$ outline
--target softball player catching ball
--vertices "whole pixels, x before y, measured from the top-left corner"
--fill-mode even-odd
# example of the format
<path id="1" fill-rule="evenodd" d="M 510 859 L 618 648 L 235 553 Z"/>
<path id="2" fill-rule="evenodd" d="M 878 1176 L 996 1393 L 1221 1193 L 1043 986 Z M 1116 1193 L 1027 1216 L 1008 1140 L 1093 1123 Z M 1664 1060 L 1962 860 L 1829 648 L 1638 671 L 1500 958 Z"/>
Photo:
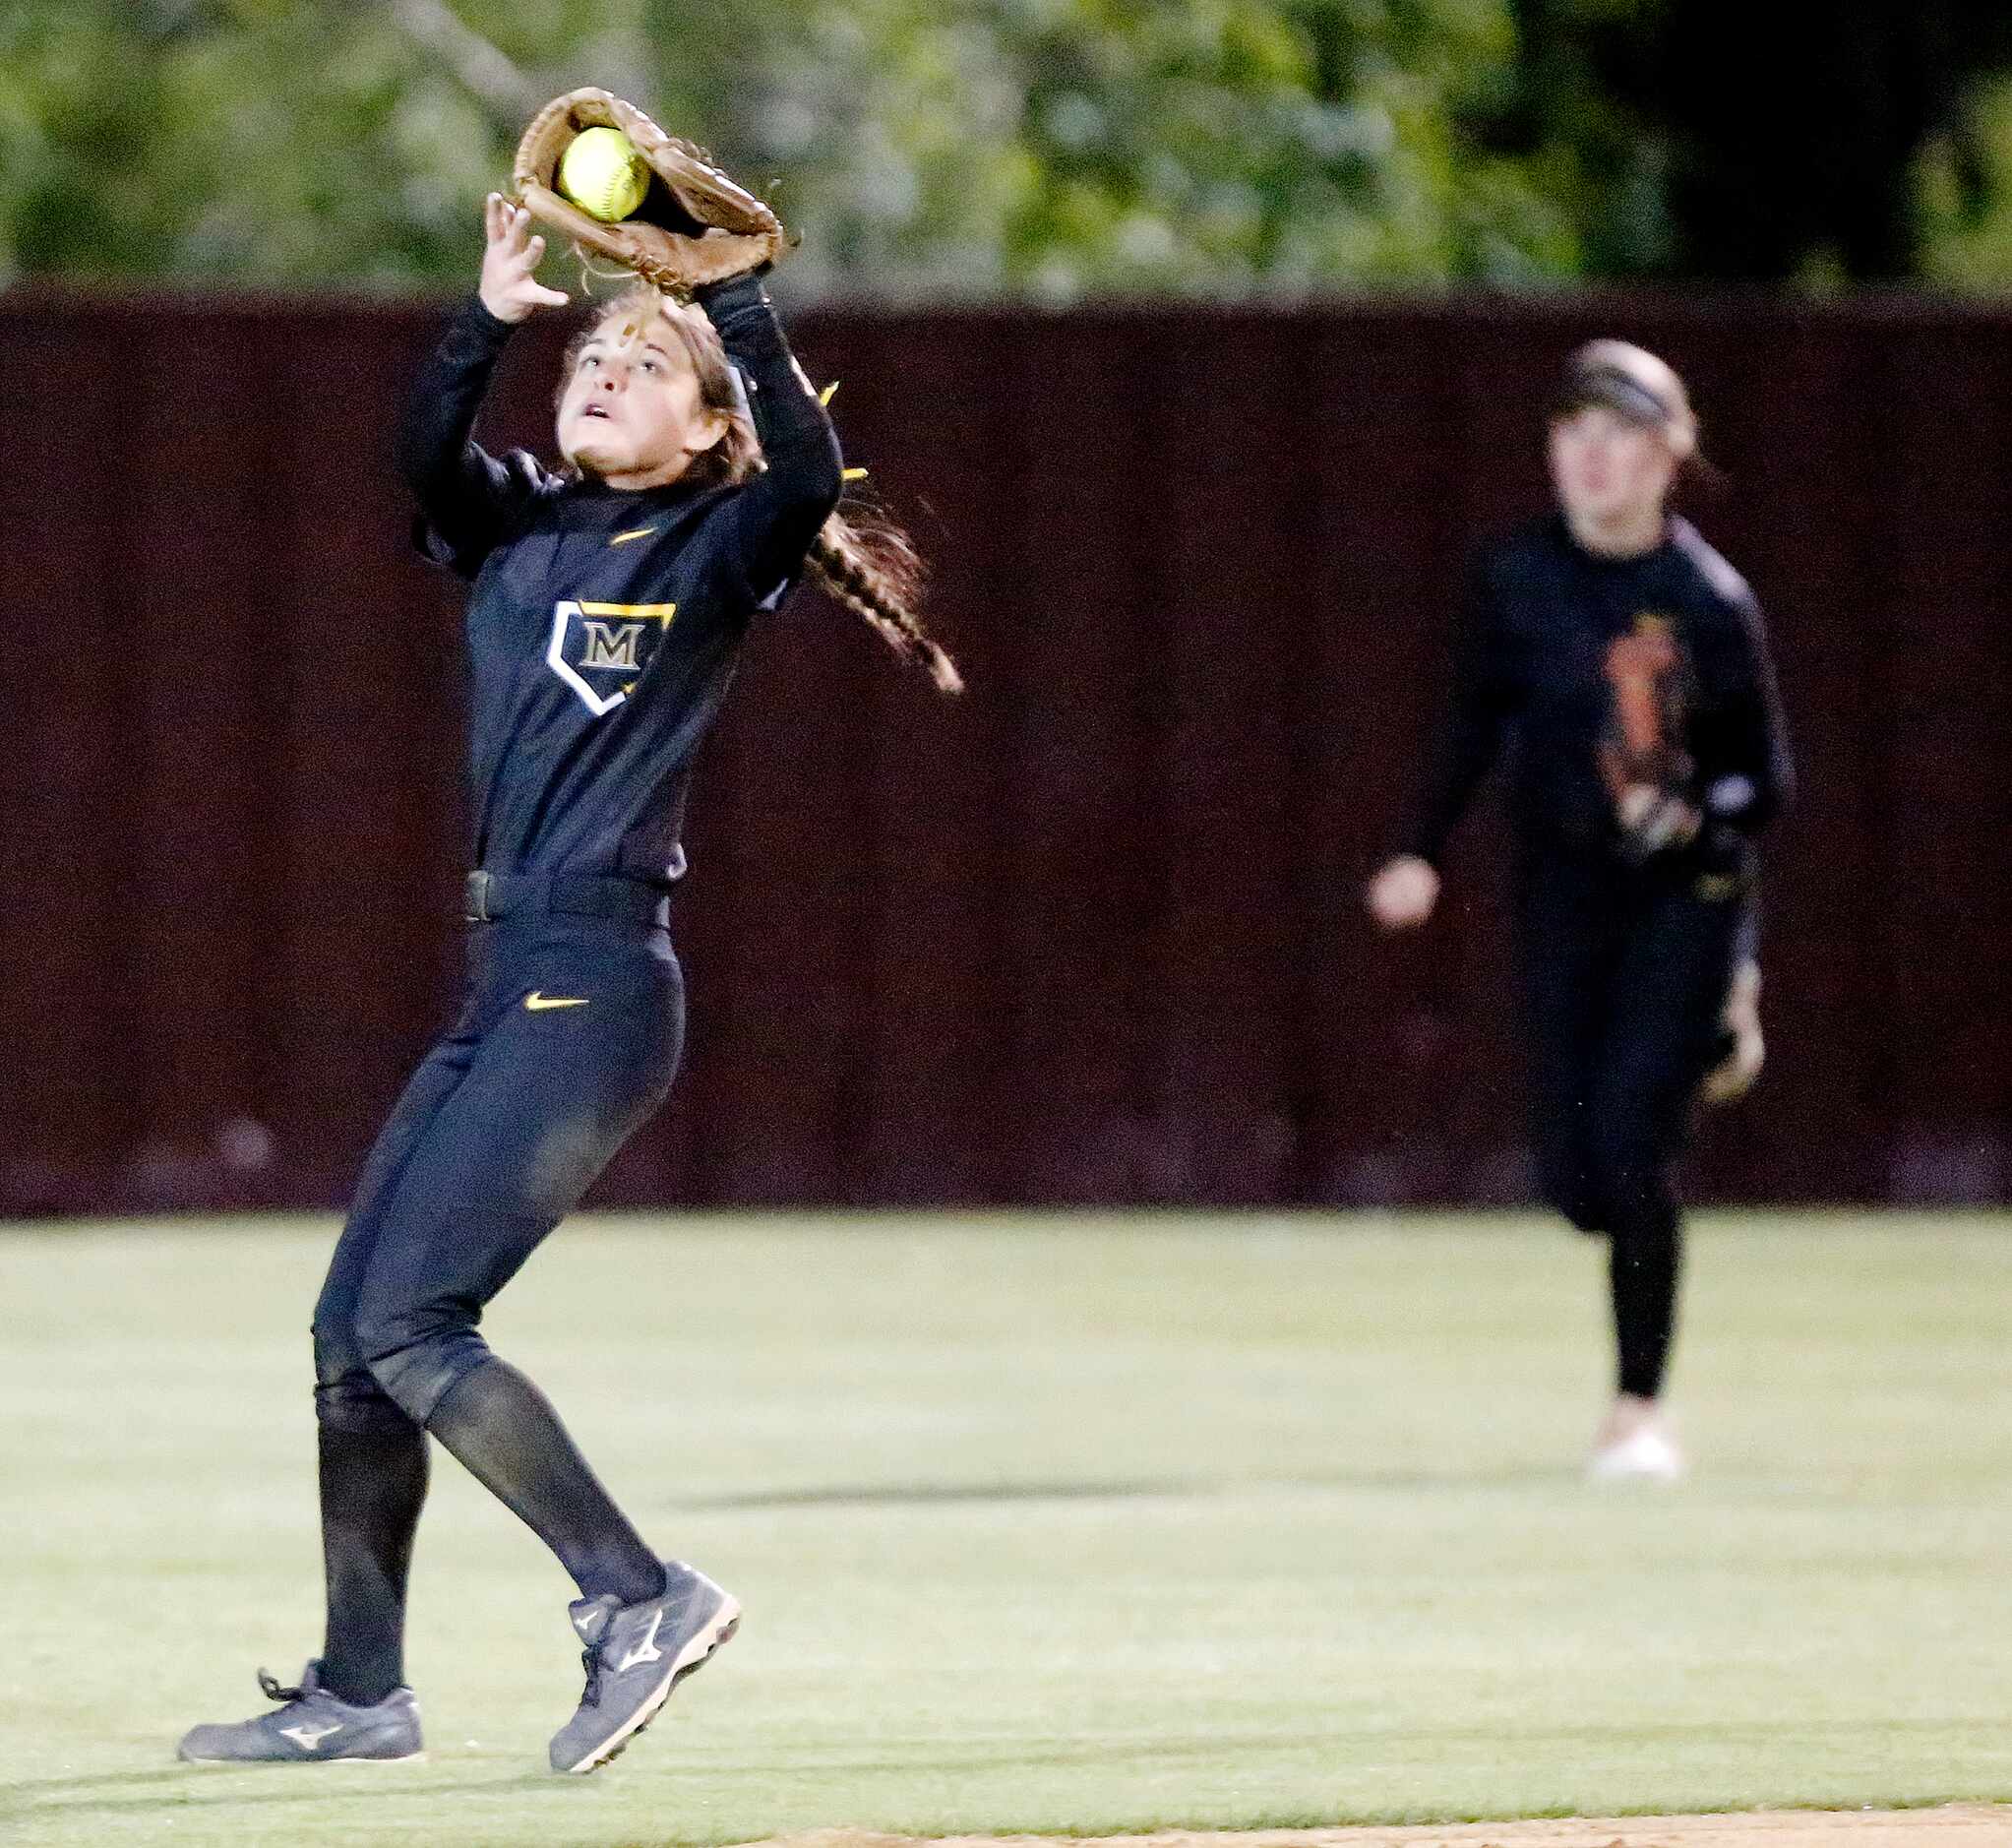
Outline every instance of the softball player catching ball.
<path id="1" fill-rule="evenodd" d="M 179 1748 L 189 1760 L 399 1759 L 421 1752 L 420 1719 L 401 1660 L 407 1567 L 427 1485 L 429 1434 L 538 1533 L 572 1575 L 586 1678 L 579 1708 L 550 1744 L 554 1770 L 592 1771 L 648 1722 L 676 1683 L 735 1632 L 736 1599 L 690 1565 L 659 1560 L 612 1501 L 538 1389 L 477 1333 L 479 1315 L 666 1094 L 678 1062 L 683 1022 L 681 976 L 666 928 L 688 774 L 756 611 L 773 605 L 806 563 L 901 650 L 947 665 L 916 628 L 899 575 L 832 513 L 842 491 L 839 448 L 754 274 L 699 289 L 693 310 L 640 284 L 589 322 L 568 350 L 557 406 L 558 473 L 519 452 L 497 461 L 469 439 L 494 364 L 518 323 L 567 298 L 534 279 L 542 245 L 522 208 L 491 195 L 478 294 L 457 314 L 418 381 L 399 441 L 399 463 L 422 508 L 421 542 L 432 557 L 470 582 L 471 786 L 477 871 L 467 880 L 468 982 L 461 1016 L 418 1068 L 372 1150 L 314 1317 L 320 1491 L 327 1592 L 326 1643 L 293 1688 L 259 1678 L 275 1709 L 240 1723 L 195 1727 Z"/>
<path id="2" fill-rule="evenodd" d="M 1701 1079 L 1722 1055 L 1721 1020 L 1743 947 L 1758 836 L 1789 792 L 1790 766 L 1760 611 L 1741 578 L 1666 505 L 1680 468 L 1696 452 L 1696 425 L 1683 383 L 1657 357 L 1621 341 L 1596 341 L 1573 355 L 1550 422 L 1549 461 L 1559 511 L 1486 550 L 1476 563 L 1457 659 L 1452 712 L 1409 836 L 1369 885 L 1369 909 L 1390 931 L 1424 924 L 1438 898 L 1440 851 L 1478 784 L 1504 750 L 1511 752 L 1515 937 L 1532 1091 L 1531 1128 L 1543 1195 L 1578 1229 L 1608 1236 L 1618 1387 L 1591 1459 L 1595 1476 L 1674 1478 L 1683 1459 L 1660 1407 L 1674 1329 L 1680 1261 L 1680 1209 L 1673 1174 Z"/>

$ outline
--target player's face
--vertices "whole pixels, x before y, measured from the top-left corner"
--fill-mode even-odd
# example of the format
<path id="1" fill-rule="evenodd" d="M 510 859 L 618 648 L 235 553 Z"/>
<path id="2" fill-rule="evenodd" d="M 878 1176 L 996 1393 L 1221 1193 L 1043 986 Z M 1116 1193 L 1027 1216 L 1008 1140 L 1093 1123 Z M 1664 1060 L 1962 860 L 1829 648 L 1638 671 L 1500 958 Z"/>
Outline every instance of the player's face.
<path id="1" fill-rule="evenodd" d="M 1634 423 L 1602 404 L 1576 407 L 1552 420 L 1548 456 L 1559 504 L 1575 525 L 1597 528 L 1634 524 L 1659 516 L 1673 484 L 1677 462 L 1669 440 L 1660 428 Z"/>
<path id="2" fill-rule="evenodd" d="M 641 321 L 610 316 L 580 348 L 557 413 L 558 446 L 570 463 L 620 488 L 663 486 L 683 473 L 693 457 L 718 441 L 726 428 L 723 417 L 703 404 L 696 369 L 683 342 L 658 315 Z"/>

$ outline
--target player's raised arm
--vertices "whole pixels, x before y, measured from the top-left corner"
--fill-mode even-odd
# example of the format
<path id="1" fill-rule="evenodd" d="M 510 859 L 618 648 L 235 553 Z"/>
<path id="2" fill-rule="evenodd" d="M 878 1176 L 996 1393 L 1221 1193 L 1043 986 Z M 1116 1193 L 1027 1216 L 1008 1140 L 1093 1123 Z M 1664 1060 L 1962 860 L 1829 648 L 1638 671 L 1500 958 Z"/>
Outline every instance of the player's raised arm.
<path id="1" fill-rule="evenodd" d="M 455 316 L 411 386 L 395 452 L 399 471 L 420 505 L 423 549 L 468 574 L 492 546 L 511 514 L 536 484 L 531 472 L 488 456 L 470 437 L 497 360 L 514 328 L 542 307 L 565 305 L 569 297 L 537 282 L 534 272 L 546 246 L 531 230 L 528 212 L 494 192 L 484 204 L 485 245 L 477 290 Z"/>
<path id="2" fill-rule="evenodd" d="M 694 297 L 718 334 L 727 356 L 744 381 L 759 431 L 764 464 L 721 516 L 739 572 L 758 596 L 766 596 L 800 566 L 824 523 L 837 508 L 844 484 L 837 437 L 823 404 L 796 362 L 759 275 L 750 274 L 695 290 Z"/>

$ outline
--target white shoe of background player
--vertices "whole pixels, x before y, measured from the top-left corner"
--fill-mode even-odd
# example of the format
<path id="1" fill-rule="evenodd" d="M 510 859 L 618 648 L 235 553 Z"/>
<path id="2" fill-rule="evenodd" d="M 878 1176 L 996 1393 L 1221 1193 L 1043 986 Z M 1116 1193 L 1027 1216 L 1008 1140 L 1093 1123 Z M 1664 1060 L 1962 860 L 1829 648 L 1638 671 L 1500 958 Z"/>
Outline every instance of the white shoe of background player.
<path id="1" fill-rule="evenodd" d="M 1674 1482 L 1683 1475 L 1686 1461 L 1657 1401 L 1625 1393 L 1617 1398 L 1597 1436 L 1587 1470 L 1589 1480 Z"/>

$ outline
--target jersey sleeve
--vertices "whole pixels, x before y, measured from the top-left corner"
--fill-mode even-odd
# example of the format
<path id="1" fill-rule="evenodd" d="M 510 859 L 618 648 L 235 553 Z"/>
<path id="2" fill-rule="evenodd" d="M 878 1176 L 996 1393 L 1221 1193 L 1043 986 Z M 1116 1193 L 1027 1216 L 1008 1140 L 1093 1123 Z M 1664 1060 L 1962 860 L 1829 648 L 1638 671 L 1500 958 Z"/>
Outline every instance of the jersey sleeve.
<path id="1" fill-rule="evenodd" d="M 414 542 L 427 557 L 471 580 L 490 551 L 516 527 L 543 485 L 542 471 L 528 455 L 516 451 L 502 461 L 485 453 L 470 435 L 497 361 L 513 330 L 471 296 L 450 323 L 413 383 L 397 435 L 396 464 L 419 505 L 413 531 Z"/>
<path id="2" fill-rule="evenodd" d="M 1793 794 L 1794 773 L 1782 705 L 1763 614 L 1757 601 L 1742 583 L 1726 601 L 1726 616 L 1696 664 L 1709 705 L 1706 720 L 1694 738 L 1697 784 L 1710 822 L 1749 837 L 1759 834 L 1786 805 Z"/>
<path id="3" fill-rule="evenodd" d="M 1397 850 L 1438 864 L 1448 839 L 1480 784 L 1499 758 L 1513 697 L 1504 661 L 1505 643 L 1488 556 L 1483 555 L 1472 565 L 1453 639 L 1450 701 L 1429 756 L 1427 774 Z"/>
<path id="4" fill-rule="evenodd" d="M 694 292 L 748 391 L 751 413 L 762 446 L 765 467 L 728 497 L 707 520 L 706 536 L 716 552 L 726 594 L 750 609 L 772 601 L 800 569 L 821 526 L 838 503 L 842 487 L 840 452 L 830 420 L 794 358 L 759 276 L 747 276 Z"/>

